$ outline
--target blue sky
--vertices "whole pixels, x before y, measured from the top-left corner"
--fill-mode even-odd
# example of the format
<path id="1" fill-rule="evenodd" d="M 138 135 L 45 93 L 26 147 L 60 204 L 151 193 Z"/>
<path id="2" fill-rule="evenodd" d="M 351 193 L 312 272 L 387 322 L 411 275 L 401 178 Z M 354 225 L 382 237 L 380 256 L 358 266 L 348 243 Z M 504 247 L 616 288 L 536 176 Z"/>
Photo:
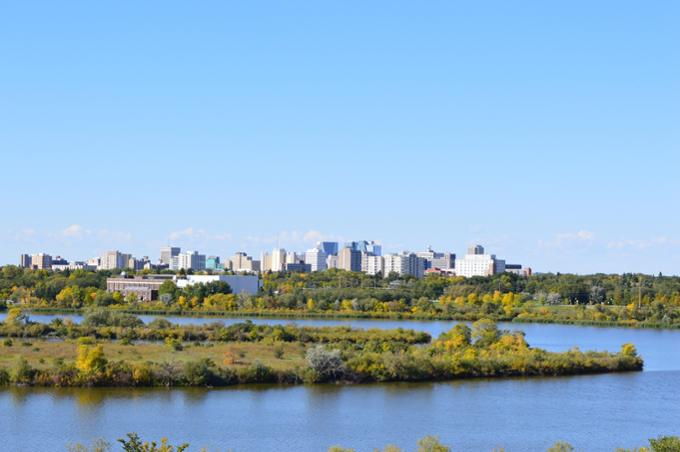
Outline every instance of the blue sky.
<path id="1" fill-rule="evenodd" d="M 30 0 L 3 4 L 0 21 L 0 187 L 3 193 L 0 220 L 0 263 L 17 263 L 19 253 L 43 251 L 80 260 L 114 248 L 157 259 L 159 246 L 170 243 L 224 257 L 242 248 L 254 255 L 277 244 L 302 251 L 319 239 L 379 239 L 387 251 L 432 247 L 462 253 L 469 242 L 481 242 L 492 252 L 540 271 L 680 273 L 680 180 L 680 5 L 676 2 L 460 2 L 448 1 L 226 2 L 34 2 Z"/>

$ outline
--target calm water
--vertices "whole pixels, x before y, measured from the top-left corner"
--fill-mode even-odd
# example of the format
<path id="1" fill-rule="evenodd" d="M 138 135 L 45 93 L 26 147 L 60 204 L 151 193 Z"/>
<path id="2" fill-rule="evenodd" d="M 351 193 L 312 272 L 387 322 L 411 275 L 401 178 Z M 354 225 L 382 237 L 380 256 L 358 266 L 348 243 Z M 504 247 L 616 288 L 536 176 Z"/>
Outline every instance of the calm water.
<path id="1" fill-rule="evenodd" d="M 634 342 L 646 361 L 645 373 L 540 379 L 482 380 L 429 384 L 391 384 L 358 386 L 254 387 L 212 390 L 52 389 L 11 389 L 0 391 L 0 436 L 3 450 L 38 451 L 62 450 L 69 441 L 87 441 L 101 436 L 112 441 L 130 431 L 137 431 L 145 438 L 168 436 L 174 441 L 190 441 L 193 451 L 205 446 L 210 450 L 261 451 L 322 451 L 336 443 L 362 451 L 395 443 L 412 451 L 418 438 L 433 433 L 459 451 L 489 451 L 501 445 L 509 451 L 543 451 L 558 439 L 568 440 L 580 450 L 596 451 L 645 445 L 648 438 L 662 434 L 680 434 L 680 330 L 642 330 L 551 325 L 507 324 L 502 327 L 525 330 L 530 344 L 552 350 L 564 350 L 576 345 L 584 349 L 617 350 L 623 342 Z M 451 327 L 455 322 L 357 320 L 305 320 L 294 321 L 302 325 L 349 325 L 362 328 L 387 328 L 402 327 L 424 330 L 435 336 Z M 175 323 L 199 323 L 216 319 L 170 318 Z M 292 323 L 287 319 L 256 319 L 255 323 Z M 244 319 L 222 319 L 227 325 Z"/>

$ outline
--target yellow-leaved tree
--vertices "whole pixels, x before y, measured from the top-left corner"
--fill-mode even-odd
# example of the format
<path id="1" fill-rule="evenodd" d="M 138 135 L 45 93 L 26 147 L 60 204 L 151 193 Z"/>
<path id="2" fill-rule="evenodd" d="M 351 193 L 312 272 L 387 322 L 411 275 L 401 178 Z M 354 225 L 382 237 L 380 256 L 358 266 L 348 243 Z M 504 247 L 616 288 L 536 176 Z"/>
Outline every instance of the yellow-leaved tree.
<path id="1" fill-rule="evenodd" d="M 107 363 L 102 344 L 96 345 L 80 344 L 78 348 L 76 363 L 76 368 L 83 373 L 92 373 L 100 371 L 104 369 Z"/>

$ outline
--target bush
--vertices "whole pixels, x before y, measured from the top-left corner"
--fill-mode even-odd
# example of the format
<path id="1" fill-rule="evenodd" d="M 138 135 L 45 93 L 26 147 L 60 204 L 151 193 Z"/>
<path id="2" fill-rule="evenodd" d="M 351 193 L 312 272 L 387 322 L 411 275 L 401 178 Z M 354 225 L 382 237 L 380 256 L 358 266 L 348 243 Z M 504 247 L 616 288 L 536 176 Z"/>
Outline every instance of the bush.
<path id="1" fill-rule="evenodd" d="M 165 339 L 165 344 L 169 347 L 174 351 L 182 351 L 184 348 L 182 342 L 175 338 L 169 337 Z"/>
<path id="2" fill-rule="evenodd" d="M 104 326 L 114 326 L 130 328 L 139 327 L 144 325 L 143 321 L 134 315 L 112 311 L 109 309 L 94 309 L 86 312 L 83 322 L 82 321 L 83 326 L 95 327 Z"/>
<path id="3" fill-rule="evenodd" d="M 219 382 L 219 377 L 215 371 L 215 363 L 211 360 L 206 358 L 196 361 L 186 363 L 184 367 L 184 377 L 185 383 L 189 386 L 210 386 Z"/>
<path id="4" fill-rule="evenodd" d="M 314 373 L 316 382 L 323 382 L 341 379 L 346 373 L 346 367 L 343 361 L 339 350 L 327 350 L 320 344 L 315 347 L 311 348 L 307 351 L 306 357 L 307 363 Z"/>

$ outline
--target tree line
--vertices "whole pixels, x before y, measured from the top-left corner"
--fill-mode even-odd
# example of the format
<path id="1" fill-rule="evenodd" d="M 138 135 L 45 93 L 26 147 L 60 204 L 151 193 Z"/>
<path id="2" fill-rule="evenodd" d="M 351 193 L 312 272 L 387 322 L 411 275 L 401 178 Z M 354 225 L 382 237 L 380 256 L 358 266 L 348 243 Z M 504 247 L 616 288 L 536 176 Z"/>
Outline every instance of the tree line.
<path id="1" fill-rule="evenodd" d="M 553 321 L 572 323 L 607 323 L 627 325 L 680 326 L 680 278 L 675 276 L 626 274 L 620 275 L 605 275 L 541 274 L 525 277 L 507 273 L 490 277 L 463 278 L 429 275 L 421 279 L 391 276 L 387 278 L 339 270 L 310 273 L 267 273 L 262 276 L 263 290 L 257 295 L 234 294 L 226 283 L 218 282 L 190 286 L 180 289 L 171 281 L 166 281 L 159 290 L 160 301 L 142 303 L 133 295 L 124 296 L 118 292 L 108 293 L 105 289 L 105 280 L 112 272 L 54 272 L 6 266 L 0 272 L 0 309 L 4 304 L 57 309 L 77 309 L 106 306 L 123 309 L 176 313 L 191 312 L 364 317 L 472 320 L 487 318 L 498 320 Z"/>

